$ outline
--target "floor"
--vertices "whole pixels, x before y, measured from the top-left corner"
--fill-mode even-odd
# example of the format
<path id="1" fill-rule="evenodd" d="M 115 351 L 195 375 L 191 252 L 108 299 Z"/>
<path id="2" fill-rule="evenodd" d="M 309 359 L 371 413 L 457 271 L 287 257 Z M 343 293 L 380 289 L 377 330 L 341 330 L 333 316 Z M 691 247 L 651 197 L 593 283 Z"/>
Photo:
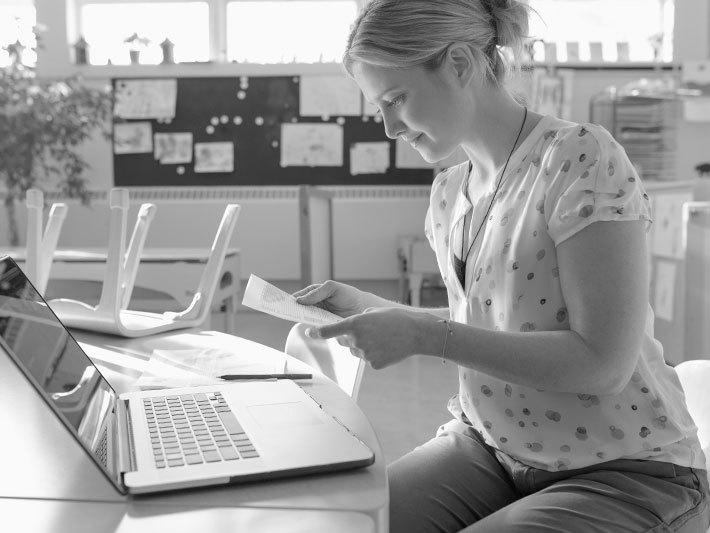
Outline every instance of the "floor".
<path id="1" fill-rule="evenodd" d="M 386 463 L 391 462 L 433 436 L 438 426 L 451 418 L 446 409 L 447 399 L 457 391 L 457 371 L 455 365 L 450 364 L 442 365 L 441 360 L 420 356 L 414 356 L 385 369 L 375 370 L 368 366 L 365 371 L 357 403 L 370 421 L 380 441 Z M 282 350 L 292 323 L 257 312 L 240 310 L 237 316 L 237 335 Z"/>

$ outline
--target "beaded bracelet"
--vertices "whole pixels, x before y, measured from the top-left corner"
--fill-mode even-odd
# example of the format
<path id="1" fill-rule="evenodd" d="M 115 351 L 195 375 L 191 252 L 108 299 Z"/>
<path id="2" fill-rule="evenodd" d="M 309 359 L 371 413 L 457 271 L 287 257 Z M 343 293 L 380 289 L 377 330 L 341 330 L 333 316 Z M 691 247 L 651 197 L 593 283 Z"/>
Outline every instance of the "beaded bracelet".
<path id="1" fill-rule="evenodd" d="M 453 328 L 450 320 L 446 319 L 438 320 L 439 323 L 444 323 L 447 329 L 445 333 L 443 345 L 442 350 L 442 364 L 446 364 L 446 349 L 448 337 L 453 334 Z"/>

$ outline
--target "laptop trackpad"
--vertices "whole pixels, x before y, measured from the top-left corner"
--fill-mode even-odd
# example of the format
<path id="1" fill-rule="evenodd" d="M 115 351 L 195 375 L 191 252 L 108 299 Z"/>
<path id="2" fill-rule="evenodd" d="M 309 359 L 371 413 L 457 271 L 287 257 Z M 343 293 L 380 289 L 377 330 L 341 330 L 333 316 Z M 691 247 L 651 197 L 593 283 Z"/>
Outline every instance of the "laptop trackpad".
<path id="1" fill-rule="evenodd" d="M 313 414 L 311 410 L 301 402 L 291 402 L 287 403 L 280 403 L 260 405 L 252 405 L 247 407 L 253 418 L 264 428 L 274 426 L 285 427 L 323 424 L 323 421 Z"/>

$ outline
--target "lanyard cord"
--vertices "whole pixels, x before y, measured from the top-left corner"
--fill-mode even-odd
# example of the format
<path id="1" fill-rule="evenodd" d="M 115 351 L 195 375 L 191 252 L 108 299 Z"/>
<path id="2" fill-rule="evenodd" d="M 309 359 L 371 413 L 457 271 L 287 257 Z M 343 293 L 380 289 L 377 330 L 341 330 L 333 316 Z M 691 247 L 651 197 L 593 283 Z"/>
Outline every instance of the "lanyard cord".
<path id="1" fill-rule="evenodd" d="M 489 213 L 495 200 L 496 195 L 502 183 L 508 165 L 518 143 L 526 122 L 528 112 L 527 107 L 524 107 L 524 117 L 517 136 L 512 148 L 508 156 L 491 201 L 480 225 L 464 257 L 463 250 L 465 238 L 466 225 L 462 224 L 462 262 L 465 266 L 469 255 L 482 228 L 485 223 Z M 468 191 L 471 171 L 469 171 L 466 184 L 466 191 Z"/>

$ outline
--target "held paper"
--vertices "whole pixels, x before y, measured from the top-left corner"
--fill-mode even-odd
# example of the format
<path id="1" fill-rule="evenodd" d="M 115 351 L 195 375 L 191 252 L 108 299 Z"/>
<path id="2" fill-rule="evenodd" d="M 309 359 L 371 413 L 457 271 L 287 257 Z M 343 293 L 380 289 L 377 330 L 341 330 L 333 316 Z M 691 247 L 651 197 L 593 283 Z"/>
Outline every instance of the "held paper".
<path id="1" fill-rule="evenodd" d="M 339 316 L 317 307 L 298 304 L 293 296 L 281 290 L 258 277 L 252 274 L 248 281 L 243 299 L 242 304 L 253 309 L 264 312 L 283 319 L 318 326 L 333 324 L 341 320 Z"/>

